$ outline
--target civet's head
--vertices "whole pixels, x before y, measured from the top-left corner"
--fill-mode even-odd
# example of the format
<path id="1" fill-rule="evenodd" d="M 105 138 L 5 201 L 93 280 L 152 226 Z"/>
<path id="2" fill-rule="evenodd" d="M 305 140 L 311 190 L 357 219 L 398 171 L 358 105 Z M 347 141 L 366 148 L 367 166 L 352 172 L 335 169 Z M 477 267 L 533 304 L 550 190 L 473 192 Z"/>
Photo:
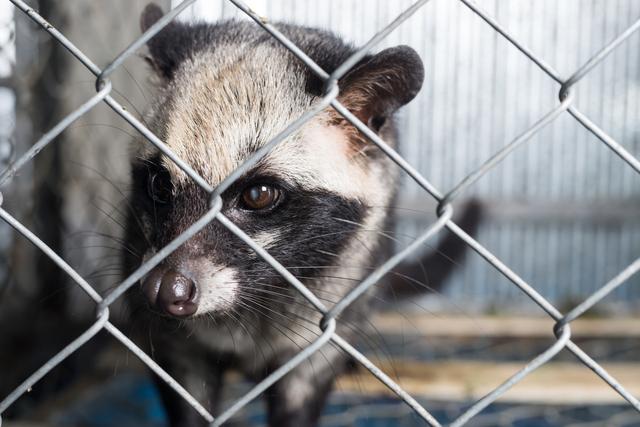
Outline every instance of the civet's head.
<path id="1" fill-rule="evenodd" d="M 160 93 L 147 120 L 151 129 L 182 159 L 214 187 L 245 160 L 316 103 L 323 94 L 323 84 L 309 69 L 263 30 L 253 23 L 228 21 L 216 24 L 189 24 L 172 22 L 148 42 L 148 60 L 160 83 Z M 224 192 L 222 213 L 294 273 L 304 277 L 311 287 L 314 276 L 326 275 L 320 267 L 344 263 L 366 263 L 368 254 L 377 247 L 378 234 L 370 231 L 381 226 L 392 195 L 396 175 L 387 158 L 332 109 L 325 110 L 280 144 Z M 241 303 L 243 294 L 284 285 L 284 281 L 263 260 L 215 220 L 154 268 L 142 281 L 143 290 L 150 303 L 165 314 L 178 317 L 220 313 Z M 208 210 L 208 195 L 173 163 L 150 144 L 141 143 L 132 161 L 134 193 L 132 199 L 133 213 L 130 222 L 140 259 L 147 259 L 201 217 Z M 401 45 L 364 58 L 339 81 L 339 101 L 388 142 L 394 143 L 393 113 L 416 96 L 422 84 L 424 73 L 421 60 L 413 49 Z M 326 71 L 331 72 L 355 50 L 327 31 L 280 24 L 278 28 Z M 162 11 L 152 3 L 142 13 L 141 24 L 144 31 L 162 17 Z"/>

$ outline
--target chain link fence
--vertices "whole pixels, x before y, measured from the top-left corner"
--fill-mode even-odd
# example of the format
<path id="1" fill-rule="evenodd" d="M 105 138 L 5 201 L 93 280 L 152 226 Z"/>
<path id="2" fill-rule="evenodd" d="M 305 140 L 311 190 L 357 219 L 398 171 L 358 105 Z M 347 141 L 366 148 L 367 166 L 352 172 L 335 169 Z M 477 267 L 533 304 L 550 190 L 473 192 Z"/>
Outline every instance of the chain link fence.
<path id="1" fill-rule="evenodd" d="M 430 426 L 443 425 L 430 413 L 428 405 L 423 406 L 359 351 L 336 333 L 337 316 L 399 263 L 445 227 L 453 232 L 532 300 L 555 321 L 555 342 L 498 387 L 466 409 L 449 426 L 463 426 L 530 373 L 549 361 L 563 349 L 567 349 L 626 400 L 636 411 L 640 411 L 640 401 L 626 390 L 624 386 L 571 340 L 571 323 L 640 270 L 640 257 L 629 265 L 582 302 L 566 313 L 561 312 L 537 292 L 534 285 L 529 284 L 482 245 L 464 232 L 451 220 L 454 201 L 515 150 L 525 144 L 537 133 L 560 116 L 569 114 L 618 156 L 622 165 L 640 173 L 640 161 L 581 112 L 575 105 L 575 85 L 622 43 L 640 28 L 640 19 L 611 41 L 568 77 L 562 76 L 471 0 L 459 0 L 509 42 L 559 85 L 559 100 L 557 105 L 497 152 L 450 190 L 444 192 L 436 188 L 337 100 L 340 78 L 391 32 L 419 10 L 428 0 L 417 1 L 376 34 L 345 62 L 330 74 L 323 70 L 264 17 L 257 14 L 240 0 L 228 0 L 231 4 L 247 15 L 309 67 L 325 84 L 324 95 L 315 105 L 254 154 L 241 166 L 214 188 L 110 95 L 114 89 L 109 77 L 130 56 L 195 0 L 187 0 L 170 11 L 103 68 L 99 67 L 59 31 L 22 0 L 9 0 L 20 10 L 63 46 L 95 76 L 96 94 L 48 131 L 0 175 L 0 185 L 6 184 L 14 175 L 75 121 L 97 105 L 104 102 L 186 173 L 189 177 L 209 194 L 209 211 L 168 245 L 160 250 L 115 288 L 103 296 L 42 240 L 0 206 L 0 217 L 53 261 L 95 302 L 96 320 L 90 327 L 42 366 L 0 402 L 0 426 L 2 421 L 1 414 L 56 366 L 104 329 L 130 350 L 184 399 L 212 426 L 219 426 L 289 372 L 330 342 L 341 348 L 391 390 Z M 238 178 L 277 145 L 325 108 L 333 108 L 361 132 L 400 167 L 426 192 L 437 201 L 437 219 L 415 240 L 381 265 L 332 307 L 328 307 L 301 282 L 221 212 L 222 202 L 220 195 Z M 167 256 L 214 220 L 222 224 L 267 262 L 324 316 L 319 327 L 323 332 L 309 345 L 259 383 L 215 418 L 197 400 L 110 321 L 110 306 Z"/>
<path id="2" fill-rule="evenodd" d="M 0 168 L 4 169 L 9 166 L 15 153 L 12 137 L 15 126 L 15 96 L 14 89 L 11 79 L 15 58 L 15 24 L 11 10 L 12 6 L 8 3 L 0 5 L 0 14 L 4 16 L 0 20 Z M 10 229 L 4 222 L 0 227 L 0 253 L 5 255 L 10 245 Z M 0 263 L 0 294 L 4 288 L 9 275 L 9 267 L 4 256 Z"/>

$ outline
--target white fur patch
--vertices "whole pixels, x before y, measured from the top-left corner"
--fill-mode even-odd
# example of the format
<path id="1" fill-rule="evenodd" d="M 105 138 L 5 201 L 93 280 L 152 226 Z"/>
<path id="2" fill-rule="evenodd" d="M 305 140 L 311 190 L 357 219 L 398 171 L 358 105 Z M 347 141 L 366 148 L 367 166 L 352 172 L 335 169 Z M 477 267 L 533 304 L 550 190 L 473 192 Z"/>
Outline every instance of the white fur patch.
<path id="1" fill-rule="evenodd" d="M 206 267 L 197 274 L 197 280 L 199 291 L 198 309 L 195 315 L 200 315 L 205 313 L 223 310 L 232 306 L 237 296 L 237 292 L 239 285 L 237 280 L 238 274 L 234 269 L 213 264 L 205 261 Z"/>
<path id="2" fill-rule="evenodd" d="M 289 380 L 288 388 L 289 392 L 287 393 L 288 405 L 293 409 L 302 407 L 304 404 L 308 403 L 308 400 L 316 391 L 308 377 L 300 378 L 295 376 Z"/>
<path id="3" fill-rule="evenodd" d="M 358 198 L 362 196 L 369 179 L 363 167 L 353 155 L 347 135 L 338 127 L 325 124 L 322 119 L 316 119 L 304 126 L 298 137 L 287 140 L 276 147 L 267 157 L 263 163 L 269 168 L 291 178 L 306 189 L 313 190 L 319 189 L 325 190 L 351 198 Z"/>
<path id="4" fill-rule="evenodd" d="M 269 231 L 263 231 L 259 232 L 252 236 L 252 240 L 253 240 L 263 248 L 267 249 L 271 246 L 277 243 L 280 239 L 281 233 L 276 229 Z"/>

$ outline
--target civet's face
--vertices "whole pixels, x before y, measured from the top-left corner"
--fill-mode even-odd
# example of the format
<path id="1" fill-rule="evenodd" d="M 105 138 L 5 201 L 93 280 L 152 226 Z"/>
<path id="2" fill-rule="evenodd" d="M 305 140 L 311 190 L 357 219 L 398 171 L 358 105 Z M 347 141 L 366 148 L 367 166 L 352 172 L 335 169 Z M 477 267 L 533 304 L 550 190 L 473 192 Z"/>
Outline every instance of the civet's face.
<path id="1" fill-rule="evenodd" d="M 214 187 L 320 99 L 322 86 L 299 61 L 252 24 L 235 22 L 215 25 L 172 23 L 149 42 L 149 61 L 160 79 L 161 93 L 148 119 L 151 128 L 175 153 Z M 288 137 L 224 192 L 222 213 L 286 267 L 308 284 L 326 273 L 324 267 L 346 262 L 366 263 L 367 253 L 377 246 L 377 233 L 369 232 L 383 223 L 396 179 L 386 158 L 333 110 L 326 109 Z M 143 290 L 150 303 L 165 314 L 178 317 L 220 313 L 242 304 L 242 297 L 258 290 L 282 289 L 286 283 L 263 259 L 215 220 L 159 264 L 142 281 Z M 185 230 L 208 211 L 209 196 L 176 165 L 148 144 L 141 144 L 132 162 L 134 190 L 133 204 L 137 251 L 145 260 Z M 340 99 L 358 118 L 385 137 L 393 139 L 392 113 L 415 96 L 423 81 L 422 64 L 413 50 L 401 46 L 364 59 L 340 81 Z M 334 68 L 353 51 L 334 36 L 314 30 L 282 26 L 283 31 L 306 47 L 311 57 L 329 69 Z M 141 18 L 144 30 L 161 16 L 158 7 L 149 6 Z"/>

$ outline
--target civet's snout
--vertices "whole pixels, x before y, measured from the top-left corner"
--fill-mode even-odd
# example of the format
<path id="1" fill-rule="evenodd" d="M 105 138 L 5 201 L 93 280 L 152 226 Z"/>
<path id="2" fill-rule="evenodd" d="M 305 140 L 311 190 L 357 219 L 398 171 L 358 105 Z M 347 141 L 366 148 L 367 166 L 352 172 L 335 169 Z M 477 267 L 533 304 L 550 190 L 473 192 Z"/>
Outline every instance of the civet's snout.
<path id="1" fill-rule="evenodd" d="M 160 265 L 153 269 L 142 281 L 142 290 L 150 305 L 165 314 L 175 317 L 181 318 L 193 315 L 198 310 L 198 286 L 195 280 L 186 273 L 179 269 L 169 268 Z"/>

